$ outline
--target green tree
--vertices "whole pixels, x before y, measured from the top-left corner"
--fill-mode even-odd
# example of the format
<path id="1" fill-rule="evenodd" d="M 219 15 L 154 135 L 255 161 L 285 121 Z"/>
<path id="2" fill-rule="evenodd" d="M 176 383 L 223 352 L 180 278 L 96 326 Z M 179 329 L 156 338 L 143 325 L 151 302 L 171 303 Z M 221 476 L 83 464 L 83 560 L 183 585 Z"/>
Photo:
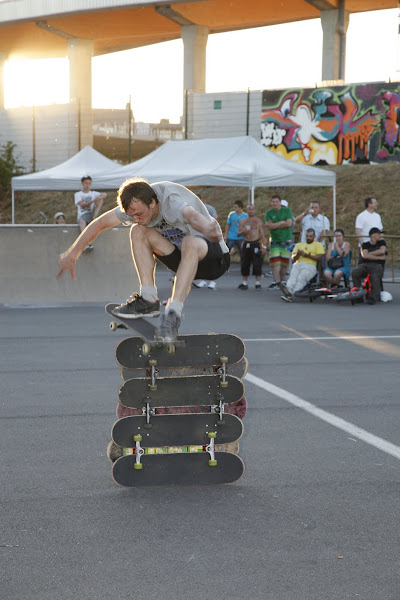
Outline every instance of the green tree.
<path id="1" fill-rule="evenodd" d="M 23 166 L 18 163 L 18 158 L 16 155 L 16 150 L 17 146 L 13 142 L 9 141 L 0 146 L 0 198 L 10 197 L 11 187 L 11 177 L 21 175 L 25 173 Z"/>

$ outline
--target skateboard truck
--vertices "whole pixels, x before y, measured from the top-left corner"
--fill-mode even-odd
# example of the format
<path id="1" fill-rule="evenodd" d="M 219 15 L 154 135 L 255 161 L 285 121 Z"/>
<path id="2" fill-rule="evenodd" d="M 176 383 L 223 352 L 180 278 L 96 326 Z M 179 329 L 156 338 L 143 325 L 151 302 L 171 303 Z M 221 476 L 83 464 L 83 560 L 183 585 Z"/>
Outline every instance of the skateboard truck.
<path id="1" fill-rule="evenodd" d="M 146 424 L 143 426 L 146 428 L 151 428 L 150 418 L 155 415 L 155 409 L 151 407 L 150 402 L 150 398 L 146 398 L 146 403 L 142 410 L 142 414 L 146 417 Z"/>
<path id="2" fill-rule="evenodd" d="M 219 420 L 220 424 L 224 424 L 223 416 L 225 411 L 224 406 L 225 406 L 223 400 L 224 400 L 224 396 L 222 394 L 218 393 L 216 398 L 219 404 L 215 404 L 211 406 L 211 412 L 213 412 L 219 415 Z"/>
<path id="3" fill-rule="evenodd" d="M 134 440 L 136 445 L 135 450 L 135 458 L 134 469 L 135 469 L 139 470 L 143 468 L 143 464 L 141 462 L 141 457 L 144 453 L 144 449 L 141 447 L 140 443 L 142 440 L 142 436 L 139 434 L 134 436 Z"/>
<path id="4" fill-rule="evenodd" d="M 226 379 L 227 371 L 226 365 L 228 362 L 228 357 L 224 356 L 220 357 L 221 366 L 218 368 L 217 373 L 222 376 L 221 377 L 220 386 L 221 388 L 225 388 L 229 385 Z"/>

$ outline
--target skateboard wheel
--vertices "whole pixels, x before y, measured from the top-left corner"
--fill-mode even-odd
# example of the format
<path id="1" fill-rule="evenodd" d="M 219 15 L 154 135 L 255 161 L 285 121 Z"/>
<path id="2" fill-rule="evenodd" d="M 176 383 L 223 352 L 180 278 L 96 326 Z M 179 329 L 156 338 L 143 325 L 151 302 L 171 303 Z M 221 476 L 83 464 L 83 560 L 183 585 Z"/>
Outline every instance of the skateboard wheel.
<path id="1" fill-rule="evenodd" d="M 137 470 L 141 470 L 143 468 L 143 464 L 141 463 L 134 463 L 134 469 Z"/>
<path id="2" fill-rule="evenodd" d="M 216 438 L 217 434 L 216 432 L 208 432 L 208 438 Z"/>
<path id="3" fill-rule="evenodd" d="M 136 434 L 138 435 L 135 435 L 133 439 L 134 439 L 134 442 L 138 442 L 142 441 L 142 436 L 140 434 Z"/>
<path id="4" fill-rule="evenodd" d="M 149 366 L 151 367 L 155 366 L 153 367 L 157 366 L 157 361 L 156 359 L 152 359 L 150 360 L 149 361 Z"/>
<path id="5" fill-rule="evenodd" d="M 215 459 L 209 459 L 208 463 L 210 467 L 214 467 L 217 466 L 217 460 Z"/>
<path id="6" fill-rule="evenodd" d="M 221 356 L 220 359 L 221 364 L 225 364 L 228 363 L 228 357 L 224 356 Z"/>
<path id="7" fill-rule="evenodd" d="M 228 386 L 228 381 L 220 381 L 219 386 L 222 388 L 227 388 Z"/>
<path id="8" fill-rule="evenodd" d="M 116 331 L 118 327 L 117 323 L 114 321 L 110 322 L 110 323 L 109 327 L 111 331 Z"/>
<path id="9" fill-rule="evenodd" d="M 174 354 L 175 352 L 175 345 L 173 344 L 168 344 L 167 348 L 167 352 L 170 354 Z"/>
<path id="10" fill-rule="evenodd" d="M 146 355 L 150 354 L 151 347 L 150 344 L 146 343 L 143 343 L 142 348 L 143 355 L 148 356 Z"/>

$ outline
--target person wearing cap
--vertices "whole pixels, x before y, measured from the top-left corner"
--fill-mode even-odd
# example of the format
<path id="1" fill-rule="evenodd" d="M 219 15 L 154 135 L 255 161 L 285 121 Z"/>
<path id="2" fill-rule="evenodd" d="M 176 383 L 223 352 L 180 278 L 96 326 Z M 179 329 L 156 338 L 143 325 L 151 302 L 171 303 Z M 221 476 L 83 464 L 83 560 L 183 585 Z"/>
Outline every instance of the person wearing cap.
<path id="1" fill-rule="evenodd" d="M 65 216 L 63 212 L 59 211 L 60 212 L 56 212 L 54 216 L 54 220 L 55 224 L 59 224 L 63 225 L 67 223 L 66 222 Z"/>
<path id="2" fill-rule="evenodd" d="M 384 267 L 387 253 L 387 248 L 380 229 L 376 227 L 372 227 L 369 231 L 369 241 L 363 243 L 361 247 L 361 262 L 352 270 L 352 278 L 354 286 L 361 287 L 363 280 L 370 274 L 371 293 L 367 295 L 366 300 L 369 304 L 375 304 L 380 301 L 381 284 L 384 271 Z"/>
<path id="3" fill-rule="evenodd" d="M 107 194 L 91 190 L 92 178 L 88 175 L 86 175 L 81 178 L 82 190 L 76 193 L 74 197 L 77 208 L 78 209 L 77 220 L 81 233 L 88 225 L 88 224 L 99 216 L 104 200 Z M 93 247 L 90 243 L 85 250 L 91 250 Z"/>

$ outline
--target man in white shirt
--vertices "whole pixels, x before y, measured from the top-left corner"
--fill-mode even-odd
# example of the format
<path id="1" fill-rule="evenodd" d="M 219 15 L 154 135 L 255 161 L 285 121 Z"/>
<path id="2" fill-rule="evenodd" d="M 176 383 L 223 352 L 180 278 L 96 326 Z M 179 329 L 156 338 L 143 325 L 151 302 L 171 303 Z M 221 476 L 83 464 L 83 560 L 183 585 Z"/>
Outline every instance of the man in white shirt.
<path id="1" fill-rule="evenodd" d="M 155 258 L 176 273 L 172 294 L 167 304 L 165 312 L 162 316 L 157 338 L 170 343 L 175 340 L 180 326 L 184 303 L 194 279 L 216 280 L 226 272 L 230 263 L 229 250 L 223 239 L 221 228 L 198 197 L 184 186 L 167 181 L 150 184 L 142 178 L 133 178 L 125 181 L 118 190 L 117 207 L 106 212 L 90 223 L 67 251 L 59 256 L 59 272 L 56 279 L 61 278 L 67 270 L 75 280 L 75 265 L 81 253 L 101 232 L 121 224 L 131 226 L 131 246 L 132 256 L 138 275 L 140 286 L 139 293 L 133 294 L 130 300 L 114 309 L 114 315 L 128 318 L 153 317 L 160 315 L 160 303 L 155 282 Z"/>
<path id="2" fill-rule="evenodd" d="M 370 241 L 369 234 L 370 229 L 374 227 L 382 231 L 383 227 L 380 215 L 376 211 L 378 203 L 375 197 L 367 197 L 364 201 L 365 210 L 357 215 L 355 223 L 355 232 L 358 238 L 359 243 L 359 247 L 361 247 L 363 243 Z"/>
<path id="3" fill-rule="evenodd" d="M 325 236 L 329 235 L 330 227 L 330 223 L 328 218 L 321 214 L 321 209 L 318 201 L 313 201 L 308 208 L 295 219 L 295 223 L 302 225 L 301 239 L 301 243 L 306 243 L 306 233 L 308 229 L 313 229 L 315 232 L 315 240 L 313 241 L 320 242 L 325 248 Z"/>
<path id="4" fill-rule="evenodd" d="M 77 219 L 81 232 L 86 228 L 88 224 L 98 216 L 102 207 L 105 198 L 107 194 L 91 190 L 92 178 L 88 175 L 81 177 L 82 190 L 75 193 L 75 204 L 78 209 Z M 92 249 L 92 246 L 88 244 L 88 249 Z"/>

